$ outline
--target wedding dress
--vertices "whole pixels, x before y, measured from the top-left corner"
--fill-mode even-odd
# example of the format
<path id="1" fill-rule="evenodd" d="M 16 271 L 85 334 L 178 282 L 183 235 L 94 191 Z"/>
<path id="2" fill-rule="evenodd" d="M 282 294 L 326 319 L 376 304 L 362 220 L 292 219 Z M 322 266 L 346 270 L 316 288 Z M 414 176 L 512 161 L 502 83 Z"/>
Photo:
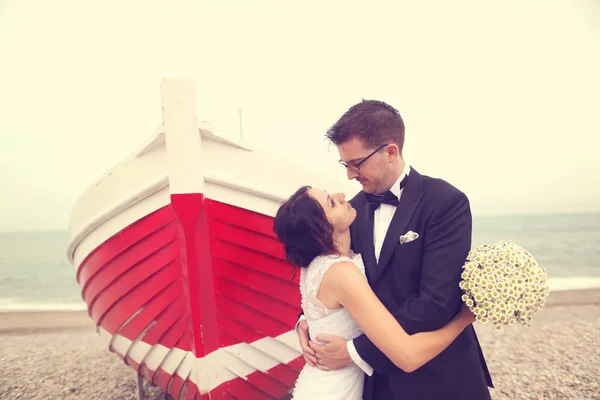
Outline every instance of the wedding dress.
<path id="1" fill-rule="evenodd" d="M 318 334 L 329 334 L 343 337 L 349 341 L 361 335 L 362 331 L 346 310 L 342 308 L 336 310 L 328 309 L 316 298 L 323 277 L 330 266 L 339 261 L 349 261 L 354 263 L 364 275 L 365 269 L 361 256 L 352 254 L 348 257 L 330 255 L 316 257 L 308 267 L 301 270 L 300 285 L 302 300 L 302 308 L 309 327 L 310 338 L 317 343 L 315 339 Z M 306 363 L 296 382 L 292 400 L 361 400 L 363 395 L 364 373 L 357 365 L 353 364 L 340 370 L 330 371 L 323 371 Z"/>

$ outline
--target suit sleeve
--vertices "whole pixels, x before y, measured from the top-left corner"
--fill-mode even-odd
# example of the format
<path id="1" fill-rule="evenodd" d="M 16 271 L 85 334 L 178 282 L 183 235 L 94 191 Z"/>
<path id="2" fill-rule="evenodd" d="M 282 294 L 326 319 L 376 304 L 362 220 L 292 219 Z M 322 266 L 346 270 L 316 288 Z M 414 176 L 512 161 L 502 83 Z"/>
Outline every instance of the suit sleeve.
<path id="1" fill-rule="evenodd" d="M 446 206 L 438 214 L 434 213 L 425 228 L 423 249 L 421 281 L 419 287 L 419 293 L 408 298 L 395 310 L 390 310 L 399 323 L 408 334 L 436 330 L 444 326 L 459 312 L 462 301 L 459 285 L 462 268 L 471 246 L 472 218 L 468 199 L 462 192 L 458 192 L 449 201 L 445 201 Z M 380 374 L 396 367 L 364 334 L 353 340 L 355 347 L 361 358 Z"/>

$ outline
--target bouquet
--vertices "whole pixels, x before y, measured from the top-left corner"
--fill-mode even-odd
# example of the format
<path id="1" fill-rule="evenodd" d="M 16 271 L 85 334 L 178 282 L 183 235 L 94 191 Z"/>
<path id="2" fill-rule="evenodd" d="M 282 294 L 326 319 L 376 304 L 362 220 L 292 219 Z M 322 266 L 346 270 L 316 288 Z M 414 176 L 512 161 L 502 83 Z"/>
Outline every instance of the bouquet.
<path id="1" fill-rule="evenodd" d="M 484 244 L 470 251 L 463 267 L 462 279 L 459 285 L 463 292 L 462 300 L 473 313 L 478 321 L 484 324 L 490 322 L 495 325 L 496 330 L 501 330 L 506 325 L 513 325 L 518 322 L 529 327 L 532 316 L 544 307 L 546 299 L 549 293 L 548 276 L 544 268 L 540 266 L 531 254 L 512 241 L 501 241 L 493 245 Z"/>

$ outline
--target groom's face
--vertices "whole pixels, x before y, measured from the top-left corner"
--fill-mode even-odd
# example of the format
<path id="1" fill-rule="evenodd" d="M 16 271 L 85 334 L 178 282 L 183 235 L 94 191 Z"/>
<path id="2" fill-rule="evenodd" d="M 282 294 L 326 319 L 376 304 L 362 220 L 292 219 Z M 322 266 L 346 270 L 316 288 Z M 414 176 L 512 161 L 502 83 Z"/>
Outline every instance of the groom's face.
<path id="1" fill-rule="evenodd" d="M 346 168 L 347 176 L 349 180 L 356 179 L 362 186 L 363 191 L 376 194 L 385 192 L 386 188 L 384 183 L 387 168 L 387 164 L 382 154 L 385 150 L 385 147 L 373 154 L 376 149 L 366 148 L 358 138 L 354 137 L 343 143 L 337 146 L 340 157 L 340 159 L 350 166 Z M 358 171 L 353 170 L 352 165 L 356 165 L 365 159 L 365 158 L 371 155 L 367 160 L 360 164 Z"/>

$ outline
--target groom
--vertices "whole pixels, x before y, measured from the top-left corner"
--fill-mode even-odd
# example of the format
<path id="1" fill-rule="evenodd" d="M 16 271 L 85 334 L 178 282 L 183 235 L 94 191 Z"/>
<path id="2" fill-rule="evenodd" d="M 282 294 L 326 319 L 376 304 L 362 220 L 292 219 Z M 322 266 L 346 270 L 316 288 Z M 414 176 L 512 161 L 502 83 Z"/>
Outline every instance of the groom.
<path id="1" fill-rule="evenodd" d="M 350 202 L 357 212 L 356 219 L 350 228 L 353 250 L 362 255 L 369 283 L 377 296 L 409 334 L 435 330 L 442 327 L 458 314 L 462 304 L 459 282 L 463 264 L 471 247 L 472 218 L 468 199 L 463 193 L 443 180 L 422 175 L 405 163 L 402 154 L 405 130 L 403 121 L 397 110 L 382 101 L 362 101 L 349 109 L 328 131 L 327 136 L 337 146 L 341 164 L 346 168 L 348 179 L 357 179 L 363 188 Z M 367 374 L 363 397 L 367 400 L 422 399 L 462 399 L 469 400 L 490 399 L 489 387 L 493 385 L 473 327 L 467 327 L 446 350 L 414 373 L 406 373 L 398 368 L 364 335 L 350 341 L 337 336 L 321 335 L 314 339 L 327 343 L 321 346 L 309 340 L 306 320 L 300 320 L 298 331 L 305 358 L 309 364 L 325 370 L 336 370 L 355 363 Z"/>

